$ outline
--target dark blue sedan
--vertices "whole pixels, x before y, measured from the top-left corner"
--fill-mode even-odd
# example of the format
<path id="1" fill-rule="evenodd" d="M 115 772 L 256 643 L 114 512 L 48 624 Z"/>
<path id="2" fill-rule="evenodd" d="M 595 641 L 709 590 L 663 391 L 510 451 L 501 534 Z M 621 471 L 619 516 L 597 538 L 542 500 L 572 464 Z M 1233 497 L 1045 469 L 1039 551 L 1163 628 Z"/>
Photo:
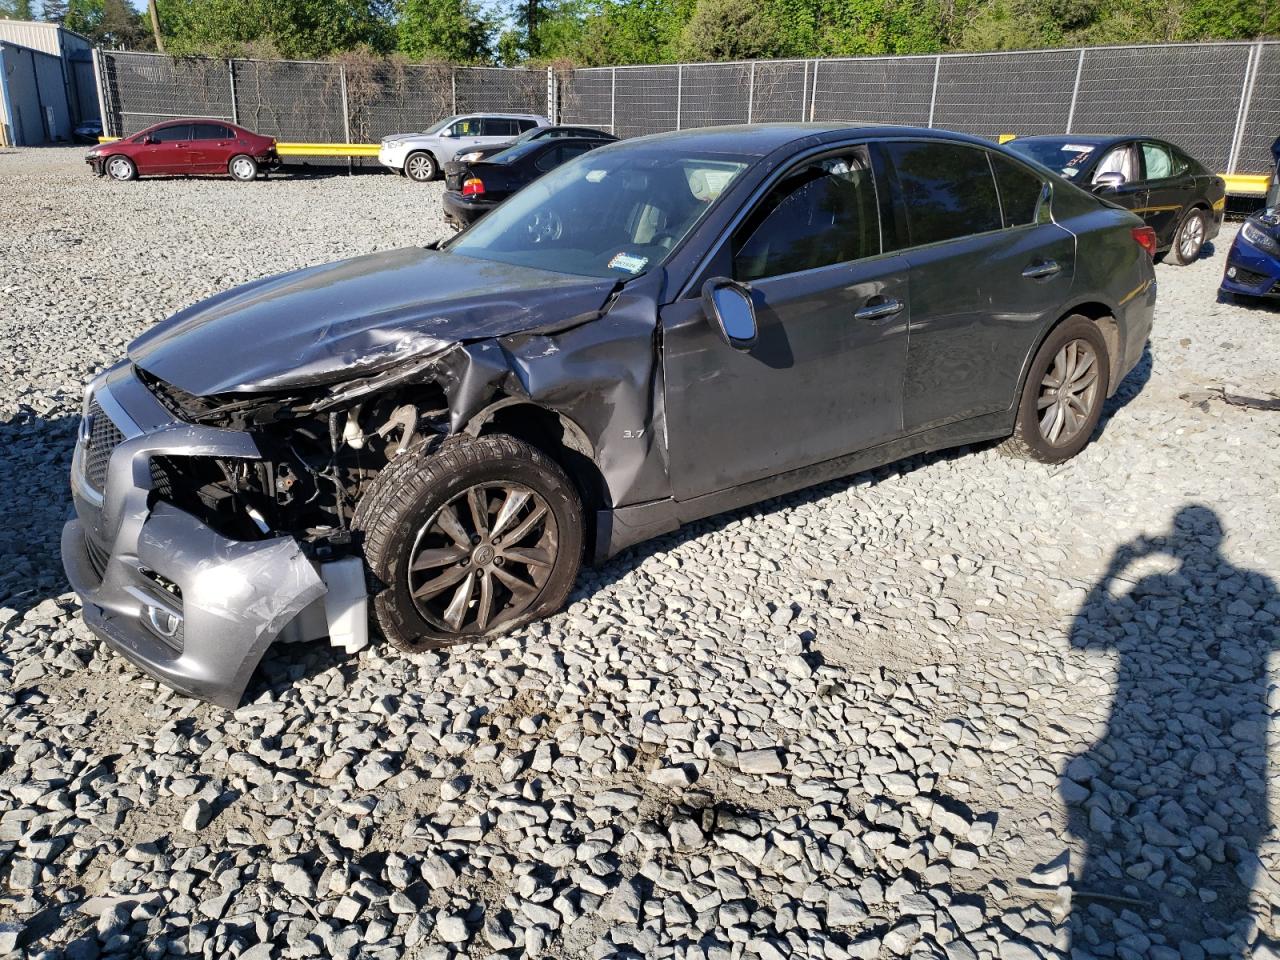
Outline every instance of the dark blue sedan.
<path id="1" fill-rule="evenodd" d="M 1280 137 L 1272 146 L 1274 167 L 1265 207 L 1247 219 L 1242 225 L 1230 249 L 1220 290 L 1223 294 L 1250 297 L 1280 297 Z"/>

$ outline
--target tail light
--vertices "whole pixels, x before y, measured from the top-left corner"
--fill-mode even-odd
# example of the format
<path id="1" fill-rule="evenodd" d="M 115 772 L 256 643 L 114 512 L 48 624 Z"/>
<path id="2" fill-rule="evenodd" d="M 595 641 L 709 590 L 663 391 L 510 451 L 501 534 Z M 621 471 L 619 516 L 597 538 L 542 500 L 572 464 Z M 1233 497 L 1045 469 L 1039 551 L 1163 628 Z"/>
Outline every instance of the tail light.
<path id="1" fill-rule="evenodd" d="M 485 187 L 482 180 L 473 177 L 464 181 L 462 187 L 462 196 L 479 196 L 485 194 Z"/>
<path id="2" fill-rule="evenodd" d="M 1157 252 L 1157 235 L 1152 227 L 1144 226 L 1132 228 L 1132 235 L 1135 240 L 1153 259 Z"/>

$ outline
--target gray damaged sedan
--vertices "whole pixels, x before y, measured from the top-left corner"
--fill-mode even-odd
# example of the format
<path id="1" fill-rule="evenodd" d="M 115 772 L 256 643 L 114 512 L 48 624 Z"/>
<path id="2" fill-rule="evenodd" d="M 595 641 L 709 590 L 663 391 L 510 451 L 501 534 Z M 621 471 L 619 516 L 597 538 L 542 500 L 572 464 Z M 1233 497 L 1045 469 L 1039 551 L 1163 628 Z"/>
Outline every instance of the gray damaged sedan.
<path id="1" fill-rule="evenodd" d="M 267 646 L 277 641 L 325 637 L 352 650 L 366 644 L 371 627 L 406 652 L 491 635 L 553 613 L 566 602 L 581 562 L 598 562 L 684 523 L 920 452 L 999 437 L 1010 452 L 1053 464 L 1077 454 L 1091 438 L 1106 398 L 1140 358 L 1154 311 L 1153 236 L 1138 218 L 995 146 L 969 137 L 925 129 L 778 125 L 688 131 L 607 145 L 550 173 L 446 244 L 349 259 L 251 283 L 184 310 L 133 342 L 126 358 L 88 386 L 71 479 L 76 514 L 63 531 L 64 565 L 92 629 L 124 656 L 177 690 L 234 706 Z"/>

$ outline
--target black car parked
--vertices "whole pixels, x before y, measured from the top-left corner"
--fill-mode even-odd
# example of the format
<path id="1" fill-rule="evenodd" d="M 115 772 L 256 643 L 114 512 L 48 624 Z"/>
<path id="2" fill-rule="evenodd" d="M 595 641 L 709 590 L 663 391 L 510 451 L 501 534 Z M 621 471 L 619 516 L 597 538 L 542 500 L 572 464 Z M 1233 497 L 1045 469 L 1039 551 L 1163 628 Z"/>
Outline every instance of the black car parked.
<path id="1" fill-rule="evenodd" d="M 1182 266 L 1197 260 L 1205 243 L 1217 236 L 1224 218 L 1226 195 L 1225 181 L 1173 144 L 1155 138 L 1131 136 L 1033 136 L 1012 140 L 1007 147 L 1040 163 L 1074 183 L 1141 216 L 1156 232 L 1158 252 L 1166 252 L 1166 261 Z"/>
<path id="2" fill-rule="evenodd" d="M 586 127 L 557 125 L 553 126 L 536 127 L 507 142 L 477 147 L 460 154 L 452 163 L 468 163 L 488 158 L 517 144 L 546 139 L 581 138 L 608 141 L 616 141 L 617 137 L 609 133 L 594 128 Z M 444 169 L 448 171 L 449 163 Z"/>
<path id="3" fill-rule="evenodd" d="M 446 190 L 442 201 L 446 220 L 460 230 L 479 219 L 512 194 L 556 167 L 589 151 L 614 141 L 595 138 L 552 138 L 519 143 L 484 160 L 472 163 L 453 163 L 446 166 L 445 180 Z"/>
<path id="4" fill-rule="evenodd" d="M 490 636 L 558 611 L 569 596 L 580 568 L 683 524 L 920 452 L 1002 437 L 1008 453 L 1057 464 L 1090 442 L 1105 401 L 1139 360 L 1154 316 L 1153 232 L 1138 218 L 999 147 L 945 131 L 799 124 L 698 129 L 613 143 L 558 167 L 442 246 L 381 252 L 256 281 L 186 309 L 133 341 L 125 359 L 91 383 L 70 476 L 77 515 L 63 531 L 63 560 L 90 627 L 126 657 L 177 689 L 233 705 L 270 642 L 324 636 L 353 650 L 366 643 L 369 616 L 391 644 L 408 651 Z"/>

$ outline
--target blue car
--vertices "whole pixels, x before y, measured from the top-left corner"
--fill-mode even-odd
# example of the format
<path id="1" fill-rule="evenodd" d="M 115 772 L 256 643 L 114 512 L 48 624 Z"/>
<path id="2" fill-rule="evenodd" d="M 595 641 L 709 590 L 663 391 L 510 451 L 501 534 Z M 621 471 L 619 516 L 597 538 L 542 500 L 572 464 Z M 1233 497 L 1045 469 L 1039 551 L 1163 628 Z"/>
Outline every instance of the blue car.
<path id="1" fill-rule="evenodd" d="M 1273 172 L 1265 207 L 1250 217 L 1243 223 L 1229 252 L 1220 292 L 1229 295 L 1249 297 L 1269 297 L 1280 298 L 1280 137 L 1272 146 L 1275 168 Z"/>

